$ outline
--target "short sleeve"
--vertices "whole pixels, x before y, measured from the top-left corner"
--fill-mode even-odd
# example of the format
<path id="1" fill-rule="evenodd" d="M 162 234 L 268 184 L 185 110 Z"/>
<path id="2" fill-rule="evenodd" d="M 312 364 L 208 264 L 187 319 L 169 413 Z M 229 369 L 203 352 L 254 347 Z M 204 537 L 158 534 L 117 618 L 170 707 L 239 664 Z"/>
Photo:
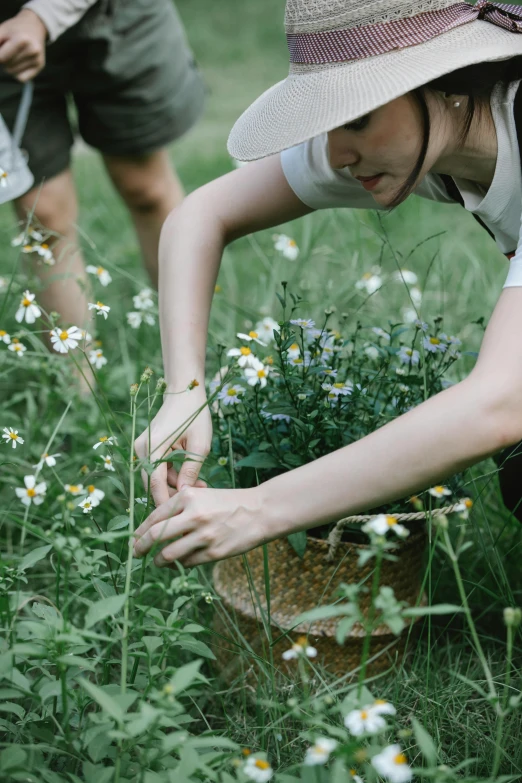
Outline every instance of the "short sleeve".
<path id="1" fill-rule="evenodd" d="M 522 224 L 521 226 L 518 243 L 516 251 L 510 262 L 510 265 L 507 278 L 503 288 L 522 286 Z"/>
<path id="2" fill-rule="evenodd" d="M 381 205 L 377 204 L 369 192 L 349 173 L 348 169 L 336 170 L 331 168 L 328 157 L 327 135 L 323 134 L 306 142 L 281 152 L 281 162 L 284 174 L 291 188 L 302 202 L 313 209 L 320 209 L 340 207 L 371 209 L 384 209 Z"/>

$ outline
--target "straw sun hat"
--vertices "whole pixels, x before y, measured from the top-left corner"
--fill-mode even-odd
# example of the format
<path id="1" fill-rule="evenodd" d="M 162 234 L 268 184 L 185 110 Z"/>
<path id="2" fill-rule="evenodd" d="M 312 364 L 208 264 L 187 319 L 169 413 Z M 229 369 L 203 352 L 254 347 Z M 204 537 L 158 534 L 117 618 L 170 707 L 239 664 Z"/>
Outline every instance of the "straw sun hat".
<path id="1" fill-rule="evenodd" d="M 246 161 L 258 159 L 280 151 L 347 123 L 434 79 L 458 69 L 475 63 L 507 59 L 522 54 L 522 7 L 481 2 L 476 5 L 450 0 L 286 0 L 285 26 L 290 54 L 290 75 L 261 95 L 243 114 L 234 125 L 228 141 L 229 152 L 235 158 Z"/>

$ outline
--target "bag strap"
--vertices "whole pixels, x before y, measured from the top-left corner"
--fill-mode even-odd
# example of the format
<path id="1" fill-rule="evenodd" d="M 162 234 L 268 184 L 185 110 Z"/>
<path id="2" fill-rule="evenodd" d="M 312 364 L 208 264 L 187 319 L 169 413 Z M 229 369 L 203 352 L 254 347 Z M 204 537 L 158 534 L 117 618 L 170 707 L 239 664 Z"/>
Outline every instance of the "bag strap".
<path id="1" fill-rule="evenodd" d="M 32 101 L 33 93 L 33 82 L 31 81 L 24 84 L 19 107 L 17 113 L 12 134 L 13 146 L 20 148 L 22 139 L 26 128 L 29 113 Z"/>

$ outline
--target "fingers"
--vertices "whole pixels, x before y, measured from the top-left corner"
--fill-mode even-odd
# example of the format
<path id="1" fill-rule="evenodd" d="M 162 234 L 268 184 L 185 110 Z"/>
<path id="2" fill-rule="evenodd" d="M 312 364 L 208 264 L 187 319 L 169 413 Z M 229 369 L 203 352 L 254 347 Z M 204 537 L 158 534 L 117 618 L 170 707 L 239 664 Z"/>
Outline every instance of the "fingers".
<path id="1" fill-rule="evenodd" d="M 25 43 L 15 37 L 8 37 L 0 47 L 0 63 L 12 65 L 11 61 L 14 61 L 16 56 L 19 56 L 23 51 L 25 47 Z"/>
<path id="2" fill-rule="evenodd" d="M 197 452 L 195 451 L 191 453 L 195 456 L 186 456 L 179 472 L 177 487 L 180 490 L 187 486 L 196 486 L 200 471 L 204 461 L 205 456 L 196 456 Z"/>
<path id="3" fill-rule="evenodd" d="M 134 543 L 134 556 L 138 558 L 144 556 L 155 546 L 172 540 L 189 532 L 193 529 L 193 525 L 188 518 L 180 514 L 173 517 L 168 517 L 164 520 L 150 526 Z"/>
<path id="4" fill-rule="evenodd" d="M 150 489 L 153 500 L 156 506 L 160 507 L 168 501 L 170 496 L 167 479 L 167 463 L 160 463 L 150 476 Z"/>
<path id="5" fill-rule="evenodd" d="M 152 511 L 149 515 L 134 532 L 134 535 L 139 538 L 143 536 L 150 528 L 157 524 L 177 515 L 184 509 L 185 499 L 184 493 L 176 492 L 172 497 L 168 498 L 166 502 Z"/>
<path id="6" fill-rule="evenodd" d="M 154 564 L 159 567 L 171 566 L 174 561 L 192 562 L 193 558 L 198 556 L 202 558 L 200 562 L 205 562 L 204 555 L 200 550 L 204 549 L 206 544 L 202 543 L 199 533 L 195 531 L 181 537 L 172 543 L 169 544 L 156 554 L 154 558 Z M 184 523 L 180 522 L 180 526 Z"/>
<path id="7" fill-rule="evenodd" d="M 167 470 L 167 482 L 170 488 L 172 488 L 177 491 L 178 487 L 179 479 L 179 475 L 177 470 L 173 467 L 169 466 Z M 199 479 L 195 482 L 194 486 L 203 488 L 207 488 L 207 483 L 203 479 Z M 170 489 L 169 490 L 172 497 L 172 493 Z"/>

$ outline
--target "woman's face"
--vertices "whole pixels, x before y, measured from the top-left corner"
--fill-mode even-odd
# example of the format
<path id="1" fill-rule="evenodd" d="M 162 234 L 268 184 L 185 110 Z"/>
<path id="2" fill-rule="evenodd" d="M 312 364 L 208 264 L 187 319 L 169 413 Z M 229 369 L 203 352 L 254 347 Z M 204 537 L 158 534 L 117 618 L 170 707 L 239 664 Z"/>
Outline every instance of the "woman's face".
<path id="1" fill-rule="evenodd" d="M 413 169 L 421 151 L 423 131 L 420 109 L 413 97 L 406 95 L 398 98 L 351 123 L 328 132 L 328 140 L 330 165 L 335 169 L 349 168 L 351 174 L 360 180 L 363 187 L 370 192 L 376 202 L 384 206 L 389 205 Z M 419 179 L 423 177 L 441 153 L 440 134 L 432 132 L 427 155 Z M 438 135 L 439 143 L 434 142 Z"/>

